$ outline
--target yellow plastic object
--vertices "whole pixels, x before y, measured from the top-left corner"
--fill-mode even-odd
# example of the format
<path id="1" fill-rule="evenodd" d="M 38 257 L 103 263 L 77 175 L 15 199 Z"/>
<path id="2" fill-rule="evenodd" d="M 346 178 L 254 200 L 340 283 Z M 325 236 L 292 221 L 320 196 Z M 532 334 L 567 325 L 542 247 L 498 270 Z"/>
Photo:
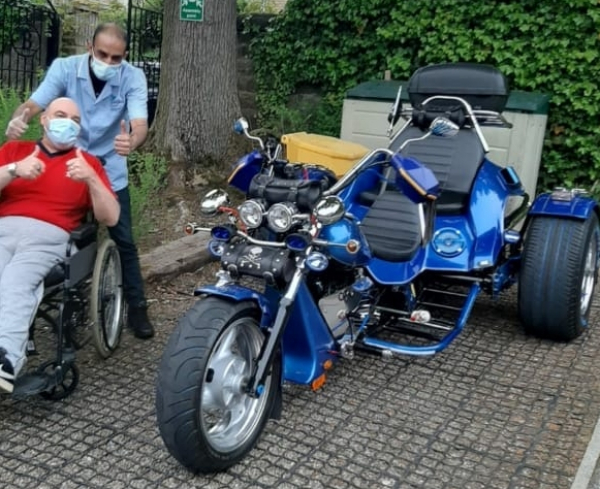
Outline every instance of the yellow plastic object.
<path id="1" fill-rule="evenodd" d="M 369 152 L 369 149 L 359 144 L 333 137 L 303 132 L 282 135 L 282 141 L 285 146 L 287 160 L 291 163 L 317 164 L 327 167 L 331 170 L 339 177 L 346 173 L 356 162 Z"/>

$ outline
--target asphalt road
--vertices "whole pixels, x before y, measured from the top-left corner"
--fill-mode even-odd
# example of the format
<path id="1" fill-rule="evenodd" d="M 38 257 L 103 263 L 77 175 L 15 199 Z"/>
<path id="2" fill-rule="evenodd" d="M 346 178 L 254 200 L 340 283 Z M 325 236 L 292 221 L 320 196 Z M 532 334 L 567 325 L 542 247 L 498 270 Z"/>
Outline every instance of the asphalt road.
<path id="1" fill-rule="evenodd" d="M 154 394 L 155 370 L 165 342 L 177 319 L 194 300 L 188 295 L 198 278 L 190 273 L 150 291 L 151 313 L 159 332 L 155 339 L 141 342 L 125 332 L 121 347 L 112 358 L 102 362 L 89 348 L 80 351 L 81 382 L 76 392 L 66 401 L 55 403 L 36 398 L 19 401 L 0 399 L 0 487 L 53 489 L 186 488 L 226 489 L 291 488 L 513 489 L 538 488 L 569 489 L 600 414 L 599 303 L 597 298 L 592 313 L 593 330 L 570 344 L 561 344 L 525 337 L 517 321 L 515 296 L 496 302 L 484 298 L 477 304 L 465 332 L 446 350 L 434 357 L 382 359 L 363 355 L 337 364 L 321 391 L 290 385 L 285 387 L 283 419 L 269 424 L 256 449 L 241 463 L 223 474 L 197 477 L 183 470 L 165 450 L 155 425 Z"/>

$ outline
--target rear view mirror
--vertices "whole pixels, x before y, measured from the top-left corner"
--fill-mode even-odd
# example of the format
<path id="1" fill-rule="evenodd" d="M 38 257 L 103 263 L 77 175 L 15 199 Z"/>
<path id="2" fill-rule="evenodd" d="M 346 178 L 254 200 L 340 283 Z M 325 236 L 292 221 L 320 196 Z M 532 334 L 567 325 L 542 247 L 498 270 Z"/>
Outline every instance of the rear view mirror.
<path id="1" fill-rule="evenodd" d="M 249 125 L 246 119 L 242 117 L 235 121 L 234 126 L 234 131 L 238 134 L 243 134 L 248 130 L 249 126 Z"/>
<path id="2" fill-rule="evenodd" d="M 429 128 L 430 134 L 441 137 L 454 137 L 459 131 L 459 126 L 445 117 L 436 117 L 432 122 Z"/>

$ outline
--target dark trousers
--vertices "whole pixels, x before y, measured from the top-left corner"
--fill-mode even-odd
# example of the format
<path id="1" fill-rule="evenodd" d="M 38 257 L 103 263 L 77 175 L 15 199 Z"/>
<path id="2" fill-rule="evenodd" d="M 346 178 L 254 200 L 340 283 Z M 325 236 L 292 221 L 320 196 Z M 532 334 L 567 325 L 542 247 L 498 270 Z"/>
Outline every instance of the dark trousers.
<path id="1" fill-rule="evenodd" d="M 146 305 L 143 281 L 141 273 L 137 248 L 134 242 L 132 229 L 130 197 L 127 187 L 116 192 L 117 197 L 120 205 L 120 215 L 119 220 L 116 226 L 108 228 L 110 237 L 116 244 L 118 248 L 122 265 L 123 275 L 124 294 L 127 302 L 130 307 L 142 307 Z"/>

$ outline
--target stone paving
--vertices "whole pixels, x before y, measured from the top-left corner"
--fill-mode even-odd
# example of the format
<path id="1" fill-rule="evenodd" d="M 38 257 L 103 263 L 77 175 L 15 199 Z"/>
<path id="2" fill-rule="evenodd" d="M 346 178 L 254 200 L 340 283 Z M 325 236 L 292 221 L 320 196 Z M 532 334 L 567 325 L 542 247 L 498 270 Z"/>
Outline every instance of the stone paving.
<path id="1" fill-rule="evenodd" d="M 241 463 L 223 474 L 197 477 L 181 468 L 165 449 L 155 427 L 154 395 L 155 368 L 165 342 L 177 319 L 195 299 L 187 296 L 198 279 L 187 273 L 161 288 L 153 287 L 149 295 L 157 300 L 150 309 L 160 334 L 152 341 L 136 340 L 126 331 L 119 351 L 108 361 L 99 360 L 89 347 L 80 353 L 81 381 L 77 391 L 66 401 L 55 403 L 37 398 L 20 401 L 0 399 L 0 488 L 74 489 L 79 488 L 118 489 L 122 488 L 291 489 L 302 488 L 513 489 L 538 488 L 569 489 L 600 412 L 599 366 L 600 332 L 597 328 L 570 344 L 559 344 L 526 337 L 518 325 L 514 295 L 496 303 L 482 296 L 464 333 L 446 351 L 432 358 L 397 358 L 390 360 L 361 355 L 337 365 L 322 390 L 315 392 L 299 386 L 285 386 L 283 419 L 269 423 L 256 449 Z M 597 298 L 591 318 L 598 326 L 600 310 Z"/>

